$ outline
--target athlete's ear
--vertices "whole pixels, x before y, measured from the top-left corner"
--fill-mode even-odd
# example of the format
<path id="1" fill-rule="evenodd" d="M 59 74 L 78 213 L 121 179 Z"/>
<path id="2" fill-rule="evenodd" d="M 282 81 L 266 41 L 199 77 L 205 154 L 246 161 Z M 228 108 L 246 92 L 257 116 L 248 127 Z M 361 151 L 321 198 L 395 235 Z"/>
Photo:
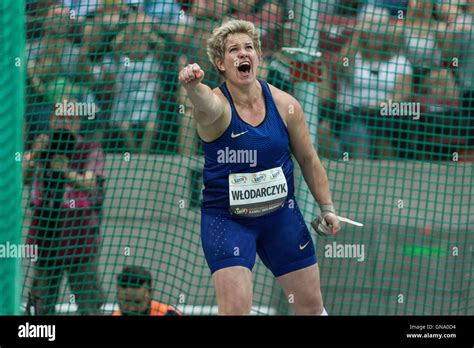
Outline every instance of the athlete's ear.
<path id="1" fill-rule="evenodd" d="M 219 58 L 217 58 L 215 62 L 216 64 L 216 68 L 217 66 L 218 70 L 224 73 L 225 71 L 225 64 L 224 66 L 223 61 Z"/>

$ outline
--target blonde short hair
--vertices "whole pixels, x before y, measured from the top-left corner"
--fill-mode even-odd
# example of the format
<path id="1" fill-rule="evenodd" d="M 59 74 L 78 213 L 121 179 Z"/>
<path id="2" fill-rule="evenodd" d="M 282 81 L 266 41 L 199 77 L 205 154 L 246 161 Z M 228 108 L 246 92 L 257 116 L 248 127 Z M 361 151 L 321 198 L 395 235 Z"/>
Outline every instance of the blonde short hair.
<path id="1" fill-rule="evenodd" d="M 207 41 L 207 54 L 211 62 L 220 74 L 224 75 L 217 66 L 216 62 L 218 59 L 223 61 L 225 54 L 225 46 L 227 41 L 227 37 L 232 34 L 247 34 L 251 39 L 258 56 L 261 57 L 261 44 L 258 32 L 253 23 L 242 20 L 230 20 L 214 30 L 211 36 Z"/>

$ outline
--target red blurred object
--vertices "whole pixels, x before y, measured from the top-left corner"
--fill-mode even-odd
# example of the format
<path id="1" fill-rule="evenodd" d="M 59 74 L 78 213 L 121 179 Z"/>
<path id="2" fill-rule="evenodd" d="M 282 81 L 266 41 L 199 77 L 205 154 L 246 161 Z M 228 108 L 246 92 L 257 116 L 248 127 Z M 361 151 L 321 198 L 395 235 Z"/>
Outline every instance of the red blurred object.
<path id="1" fill-rule="evenodd" d="M 458 151 L 459 155 L 459 157 L 458 161 L 461 162 L 474 162 L 474 149 L 463 149 Z"/>
<path id="2" fill-rule="evenodd" d="M 423 235 L 431 235 L 432 233 L 432 225 L 433 224 L 429 223 L 427 224 L 426 224 L 422 231 L 421 231 Z"/>
<path id="3" fill-rule="evenodd" d="M 311 82 L 315 82 L 320 83 L 322 74 L 322 61 L 313 61 L 309 63 L 298 62 L 292 60 L 290 63 L 291 69 L 291 74 L 296 82 L 301 81 Z"/>

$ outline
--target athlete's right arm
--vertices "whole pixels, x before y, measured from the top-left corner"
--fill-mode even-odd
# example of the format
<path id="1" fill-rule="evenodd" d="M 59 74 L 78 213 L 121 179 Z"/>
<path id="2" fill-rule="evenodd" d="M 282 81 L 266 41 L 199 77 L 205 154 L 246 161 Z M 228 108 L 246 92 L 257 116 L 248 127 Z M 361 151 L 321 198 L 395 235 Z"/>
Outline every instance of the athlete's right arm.
<path id="1" fill-rule="evenodd" d="M 224 114 L 225 106 L 222 100 L 206 85 L 201 82 L 204 76 L 204 71 L 201 70 L 198 64 L 194 63 L 189 65 L 180 71 L 178 81 L 182 83 L 194 107 L 193 117 L 199 125 L 206 126 L 212 124 L 220 117 Z"/>

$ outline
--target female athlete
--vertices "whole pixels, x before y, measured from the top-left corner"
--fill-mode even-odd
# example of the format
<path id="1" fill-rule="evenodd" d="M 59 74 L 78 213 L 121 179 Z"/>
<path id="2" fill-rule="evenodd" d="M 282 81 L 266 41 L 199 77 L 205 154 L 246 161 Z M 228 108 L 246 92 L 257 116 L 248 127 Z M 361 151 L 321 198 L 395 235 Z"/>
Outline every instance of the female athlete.
<path id="1" fill-rule="evenodd" d="M 204 253 L 212 274 L 217 296 L 219 315 L 242 315 L 250 313 L 252 304 L 252 269 L 255 263 L 257 253 L 263 262 L 271 271 L 293 304 L 293 310 L 298 315 L 327 315 L 321 295 L 319 270 L 312 240 L 294 196 L 292 153 L 299 163 L 305 180 L 315 200 L 320 204 L 322 220 L 336 232 L 339 228 L 339 222 L 333 206 L 326 173 L 312 144 L 302 108 L 294 97 L 256 78 L 262 54 L 259 36 L 253 24 L 246 21 L 232 20 L 215 29 L 208 42 L 207 51 L 209 58 L 217 70 L 226 80 L 221 86 L 212 90 L 201 82 L 205 74 L 197 63 L 191 64 L 180 71 L 179 79 L 194 107 L 193 117 L 196 121 L 205 154 L 203 200 L 202 204 L 201 237 Z"/>

